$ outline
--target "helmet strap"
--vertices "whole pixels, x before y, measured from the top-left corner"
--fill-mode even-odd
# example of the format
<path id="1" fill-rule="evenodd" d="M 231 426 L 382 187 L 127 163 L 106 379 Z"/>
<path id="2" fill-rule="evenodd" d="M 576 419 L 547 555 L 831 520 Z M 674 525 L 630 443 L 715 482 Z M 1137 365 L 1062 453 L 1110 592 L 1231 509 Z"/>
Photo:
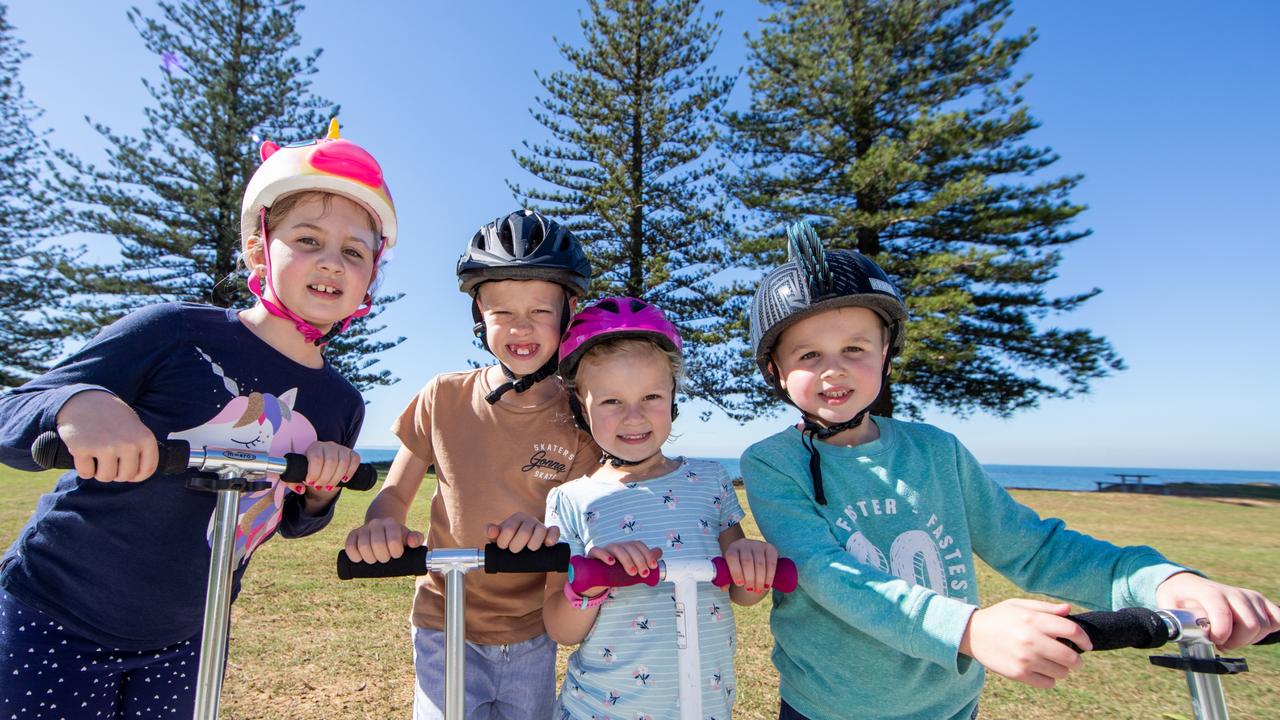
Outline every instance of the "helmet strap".
<path id="1" fill-rule="evenodd" d="M 650 455 L 643 459 L 635 461 L 626 460 L 616 456 L 602 449 L 602 454 L 599 463 L 601 465 L 608 463 L 614 468 L 618 468 L 638 465 L 646 462 L 656 455 L 660 454 L 660 451 Z"/>
<path id="2" fill-rule="evenodd" d="M 484 397 L 489 405 L 496 404 L 508 391 L 514 390 L 518 394 L 526 391 L 539 382 L 555 374 L 558 367 L 558 355 L 554 352 L 545 364 L 529 375 L 519 376 L 499 360 L 499 367 L 509 381 L 495 388 Z M 485 349 L 492 353 L 493 349 L 488 346 L 485 325 L 478 305 L 473 297 L 473 316 L 477 321 L 472 330 L 480 340 Z M 568 290 L 564 290 L 560 336 L 567 330 L 570 310 Z M 475 295 L 478 295 L 478 285 Z"/>
<path id="3" fill-rule="evenodd" d="M 525 392 L 539 382 L 553 375 L 558 367 L 558 359 L 554 354 L 546 363 L 533 373 L 521 377 L 514 374 L 506 365 L 499 362 L 500 368 L 509 381 L 497 387 L 485 396 L 485 400 L 491 405 L 496 403 L 509 391 L 513 390 L 518 394 Z"/>
<path id="4" fill-rule="evenodd" d="M 873 401 L 849 420 L 830 426 L 825 426 L 802 410 L 802 442 L 810 454 L 810 471 L 813 484 L 815 500 L 819 505 L 826 505 L 821 468 L 821 458 L 817 446 L 817 440 L 825 440 L 844 431 L 860 426 L 875 404 L 885 392 L 893 358 L 893 349 L 898 331 L 897 323 L 890 325 L 889 352 L 886 357 L 882 374 L 880 389 Z M 785 401 L 795 405 L 786 390 L 782 388 L 778 375 L 774 372 L 773 379 L 775 388 Z"/>

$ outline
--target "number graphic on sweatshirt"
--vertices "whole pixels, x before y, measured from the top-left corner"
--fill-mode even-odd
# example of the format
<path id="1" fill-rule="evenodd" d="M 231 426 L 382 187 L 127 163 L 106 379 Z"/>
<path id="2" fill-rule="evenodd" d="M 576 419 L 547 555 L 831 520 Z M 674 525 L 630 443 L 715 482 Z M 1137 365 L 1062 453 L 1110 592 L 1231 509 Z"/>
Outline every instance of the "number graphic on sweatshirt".
<path id="1" fill-rule="evenodd" d="M 946 584 L 940 554 L 934 541 L 927 532 L 920 530 L 909 530 L 900 534 L 891 545 L 888 557 L 859 531 L 850 536 L 845 546 L 846 551 L 858 562 L 898 577 L 913 585 L 920 585 L 939 593 L 946 593 Z"/>

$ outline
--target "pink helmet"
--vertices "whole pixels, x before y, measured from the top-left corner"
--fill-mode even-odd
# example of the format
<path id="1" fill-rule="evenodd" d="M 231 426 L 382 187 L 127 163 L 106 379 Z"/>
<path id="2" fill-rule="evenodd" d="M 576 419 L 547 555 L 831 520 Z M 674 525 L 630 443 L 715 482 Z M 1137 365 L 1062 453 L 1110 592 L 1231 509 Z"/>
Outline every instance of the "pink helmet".
<path id="1" fill-rule="evenodd" d="M 678 329 L 659 308 L 642 300 L 630 297 L 609 297 L 584 309 L 573 317 L 561 341 L 559 349 L 559 372 L 562 376 L 571 377 L 581 359 L 590 348 L 603 340 L 622 337 L 652 340 L 666 351 L 681 352 L 682 344 Z"/>

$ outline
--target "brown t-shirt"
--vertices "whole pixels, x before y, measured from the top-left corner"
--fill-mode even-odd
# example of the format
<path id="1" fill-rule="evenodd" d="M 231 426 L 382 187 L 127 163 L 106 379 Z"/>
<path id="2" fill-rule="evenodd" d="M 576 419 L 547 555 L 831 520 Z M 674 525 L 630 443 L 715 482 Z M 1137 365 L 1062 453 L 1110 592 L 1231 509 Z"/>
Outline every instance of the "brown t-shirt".
<path id="1" fill-rule="evenodd" d="M 439 483 L 432 499 L 427 544 L 430 548 L 480 548 L 486 544 L 485 528 L 488 523 L 499 523 L 517 511 L 543 519 L 546 496 L 552 487 L 589 473 L 598 463 L 601 451 L 588 434 L 575 427 L 565 390 L 535 407 L 521 408 L 500 403 L 491 405 L 483 399 L 490 390 L 483 369 L 437 375 L 418 393 L 391 428 L 407 450 L 434 466 Z M 545 574 L 538 573 L 487 574 L 479 569 L 466 573 L 466 639 L 489 645 L 521 642 L 544 633 L 541 611 Z M 444 577 L 431 572 L 418 580 L 412 616 L 413 625 L 440 630 L 444 628 Z M 554 378 L 542 382 L 560 382 Z"/>

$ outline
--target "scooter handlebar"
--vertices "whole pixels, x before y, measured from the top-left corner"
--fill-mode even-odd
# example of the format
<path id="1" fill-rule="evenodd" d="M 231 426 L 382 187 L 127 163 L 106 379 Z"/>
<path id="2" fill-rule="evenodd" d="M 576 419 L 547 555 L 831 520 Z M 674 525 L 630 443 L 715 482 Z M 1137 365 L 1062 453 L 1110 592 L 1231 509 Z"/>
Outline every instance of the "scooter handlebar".
<path id="1" fill-rule="evenodd" d="M 1172 639 L 1169 627 L 1159 613 L 1145 608 L 1127 608 L 1115 611 L 1099 611 L 1067 616 L 1083 628 L 1090 639 L 1095 651 L 1128 648 L 1138 648 L 1149 649 L 1161 647 Z M 1280 642 L 1280 632 L 1274 632 L 1253 644 L 1262 645 Z M 1074 642 L 1062 641 L 1074 648 Z"/>
<path id="2" fill-rule="evenodd" d="M 620 564 L 609 564 L 597 559 L 580 556 L 575 556 L 569 560 L 570 586 L 577 592 L 583 592 L 594 587 L 621 587 L 639 584 L 655 586 L 661 581 L 660 572 L 656 570 L 650 571 L 646 577 L 628 574 Z M 797 584 L 797 571 L 794 562 L 788 558 L 778 558 L 775 569 L 773 588 L 781 592 L 792 592 Z M 732 580 L 726 561 L 720 556 L 710 559 L 715 568 L 715 577 L 711 582 L 720 587 L 730 584 Z"/>
<path id="3" fill-rule="evenodd" d="M 568 568 L 570 551 L 568 544 L 560 543 L 552 546 L 513 552 L 490 543 L 485 546 L 481 565 L 486 573 L 528 573 L 563 572 Z M 339 551 L 337 557 L 337 573 L 340 579 L 397 577 L 423 575 L 430 572 L 431 551 L 424 547 L 406 548 L 402 557 L 379 563 L 356 562 L 349 559 L 345 551 Z"/>
<path id="4" fill-rule="evenodd" d="M 65 444 L 55 431 L 49 431 L 37 437 L 30 450 L 34 461 L 45 469 L 74 469 L 74 459 Z M 168 475 L 176 475 L 184 473 L 191 462 L 191 447 L 187 441 L 171 440 L 157 441 L 159 456 L 157 472 Z M 279 475 L 283 482 L 298 483 L 305 481 L 308 468 L 307 456 L 297 453 L 289 453 L 284 456 L 287 468 Z M 371 489 L 377 484 L 377 470 L 371 463 L 361 463 L 351 478 L 340 484 L 348 489 L 362 491 Z"/>
<path id="5" fill-rule="evenodd" d="M 1067 616 L 1082 628 L 1089 637 L 1095 651 L 1128 648 L 1159 648 L 1171 640 L 1169 628 L 1157 612 L 1143 608 L 1126 608 L 1116 611 L 1097 611 Z"/>
<path id="6" fill-rule="evenodd" d="M 49 431 L 40 435 L 31 446 L 31 455 L 33 460 L 44 469 L 75 469 L 74 458 L 56 431 Z M 159 460 L 157 471 L 163 474 L 174 475 L 183 473 L 187 469 L 191 446 L 186 441 L 178 440 L 158 442 Z"/>
<path id="7" fill-rule="evenodd" d="M 570 546 L 565 543 L 558 543 L 551 546 L 514 552 L 499 548 L 495 543 L 488 543 L 484 549 L 484 570 L 487 574 L 502 573 L 528 573 L 565 572 L 570 562 Z"/>
<path id="8" fill-rule="evenodd" d="M 380 578 L 424 575 L 428 573 L 427 561 L 429 556 L 429 551 L 425 546 L 415 548 L 406 548 L 402 557 L 390 559 L 386 562 L 370 563 L 351 561 L 344 550 L 339 551 L 337 557 L 337 574 L 340 579 L 347 580 L 358 578 Z"/>

